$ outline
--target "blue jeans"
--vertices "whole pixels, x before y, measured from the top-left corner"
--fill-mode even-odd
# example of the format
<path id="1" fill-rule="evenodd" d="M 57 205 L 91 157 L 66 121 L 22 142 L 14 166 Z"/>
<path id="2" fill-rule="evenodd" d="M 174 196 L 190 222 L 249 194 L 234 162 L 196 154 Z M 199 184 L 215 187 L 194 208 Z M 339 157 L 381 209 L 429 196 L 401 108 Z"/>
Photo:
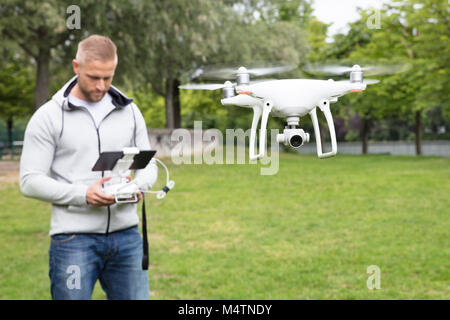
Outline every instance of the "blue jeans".
<path id="1" fill-rule="evenodd" d="M 142 239 L 137 226 L 125 230 L 111 233 L 107 235 L 93 234 L 68 234 L 52 236 L 49 254 L 51 293 L 53 299 L 79 299 L 84 300 L 91 299 L 93 288 L 98 279 L 108 299 L 118 299 L 122 300 L 131 299 L 136 300 L 149 299 L 149 293 L 148 274 L 147 270 L 142 270 Z"/>

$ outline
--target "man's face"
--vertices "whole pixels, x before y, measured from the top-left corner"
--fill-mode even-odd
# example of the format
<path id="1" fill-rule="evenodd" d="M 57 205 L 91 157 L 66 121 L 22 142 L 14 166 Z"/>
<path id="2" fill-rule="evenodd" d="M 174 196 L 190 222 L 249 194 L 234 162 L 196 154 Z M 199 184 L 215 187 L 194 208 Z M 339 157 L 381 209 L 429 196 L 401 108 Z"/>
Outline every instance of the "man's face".
<path id="1" fill-rule="evenodd" d="M 105 95 L 107 93 L 112 82 L 116 65 L 114 60 L 108 61 L 87 61 L 79 65 L 76 60 L 73 60 L 74 73 L 78 75 L 78 86 L 85 99 L 90 102 L 99 102 Z"/>

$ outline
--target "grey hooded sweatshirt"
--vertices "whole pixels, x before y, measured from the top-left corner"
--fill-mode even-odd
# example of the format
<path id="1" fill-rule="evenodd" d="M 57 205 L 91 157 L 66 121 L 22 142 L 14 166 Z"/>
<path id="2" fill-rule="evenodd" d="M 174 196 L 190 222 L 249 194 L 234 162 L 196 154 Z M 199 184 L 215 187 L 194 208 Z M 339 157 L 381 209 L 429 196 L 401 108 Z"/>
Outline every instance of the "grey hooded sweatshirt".
<path id="1" fill-rule="evenodd" d="M 77 82 L 76 75 L 46 103 L 35 112 L 26 127 L 23 149 L 20 164 L 20 188 L 23 195 L 52 203 L 52 211 L 50 235 L 65 233 L 98 233 L 105 234 L 138 225 L 137 203 L 114 204 L 110 206 L 94 207 L 86 203 L 86 192 L 89 186 L 103 177 L 111 176 L 111 171 L 97 172 L 91 170 L 102 151 L 120 151 L 125 147 L 136 147 L 142 150 L 150 150 L 146 124 L 138 107 L 115 87 L 110 86 L 109 93 L 113 97 L 111 109 L 97 127 L 89 111 L 85 107 L 75 106 L 68 102 L 68 95 Z M 151 187 L 157 179 L 157 168 L 156 163 L 153 159 L 145 169 L 135 171 L 136 183 L 143 189 Z"/>

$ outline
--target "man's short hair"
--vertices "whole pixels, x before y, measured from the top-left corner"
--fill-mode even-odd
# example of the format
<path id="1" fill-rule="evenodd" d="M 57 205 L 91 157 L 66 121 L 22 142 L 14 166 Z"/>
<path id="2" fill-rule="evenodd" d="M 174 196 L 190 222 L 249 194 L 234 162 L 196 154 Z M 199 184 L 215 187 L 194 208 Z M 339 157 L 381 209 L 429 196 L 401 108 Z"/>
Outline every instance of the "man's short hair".
<path id="1" fill-rule="evenodd" d="M 87 38 L 79 42 L 77 51 L 76 55 L 76 59 L 79 64 L 82 64 L 88 61 L 109 61 L 114 60 L 116 64 L 118 60 L 117 55 L 117 48 L 113 41 L 107 37 L 99 35 L 92 35 Z"/>

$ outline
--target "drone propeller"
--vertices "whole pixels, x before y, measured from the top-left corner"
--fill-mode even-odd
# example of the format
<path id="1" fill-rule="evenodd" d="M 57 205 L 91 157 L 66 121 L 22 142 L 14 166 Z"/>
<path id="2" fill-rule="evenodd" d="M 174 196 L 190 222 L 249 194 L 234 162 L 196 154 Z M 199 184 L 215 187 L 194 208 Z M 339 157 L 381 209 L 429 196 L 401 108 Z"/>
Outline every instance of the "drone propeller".
<path id="1" fill-rule="evenodd" d="M 376 84 L 380 82 L 380 80 L 374 79 L 365 79 L 361 82 L 367 85 Z M 348 80 L 339 80 L 341 81 L 336 81 L 339 82 L 351 82 Z"/>
<path id="2" fill-rule="evenodd" d="M 376 84 L 380 82 L 380 80 L 374 79 L 366 79 L 362 82 L 366 84 L 368 85 L 375 84 Z"/>
<path id="3" fill-rule="evenodd" d="M 232 83 L 228 81 L 223 84 L 214 84 L 210 83 L 196 84 L 191 83 L 179 86 L 180 89 L 203 90 L 215 90 L 222 89 L 226 87 L 232 87 L 236 84 L 232 84 Z"/>
<path id="4" fill-rule="evenodd" d="M 390 75 L 406 71 L 411 67 L 407 64 L 398 64 L 390 65 L 377 65 L 361 67 L 355 65 L 352 67 L 336 65 L 308 65 L 303 68 L 306 72 L 315 73 L 342 75 L 354 71 L 363 71 L 365 75 Z"/>
<path id="5" fill-rule="evenodd" d="M 179 86 L 180 89 L 201 90 L 215 90 L 227 88 L 232 88 L 236 87 L 237 83 L 231 83 L 230 81 L 226 81 L 226 82 L 222 84 L 212 83 L 202 83 L 198 84 L 194 83 L 190 83 L 182 85 Z M 269 81 L 272 81 L 276 79 L 258 79 L 253 81 L 252 80 L 252 84 Z"/>
<path id="6" fill-rule="evenodd" d="M 211 79 L 211 80 L 216 79 L 234 79 L 237 75 L 245 73 L 256 77 L 287 72 L 294 70 L 298 67 L 294 65 L 278 65 L 276 66 L 264 67 L 246 68 L 242 67 L 238 68 L 200 68 L 194 71 L 193 76 L 191 76 L 191 80 L 196 78 Z"/>

